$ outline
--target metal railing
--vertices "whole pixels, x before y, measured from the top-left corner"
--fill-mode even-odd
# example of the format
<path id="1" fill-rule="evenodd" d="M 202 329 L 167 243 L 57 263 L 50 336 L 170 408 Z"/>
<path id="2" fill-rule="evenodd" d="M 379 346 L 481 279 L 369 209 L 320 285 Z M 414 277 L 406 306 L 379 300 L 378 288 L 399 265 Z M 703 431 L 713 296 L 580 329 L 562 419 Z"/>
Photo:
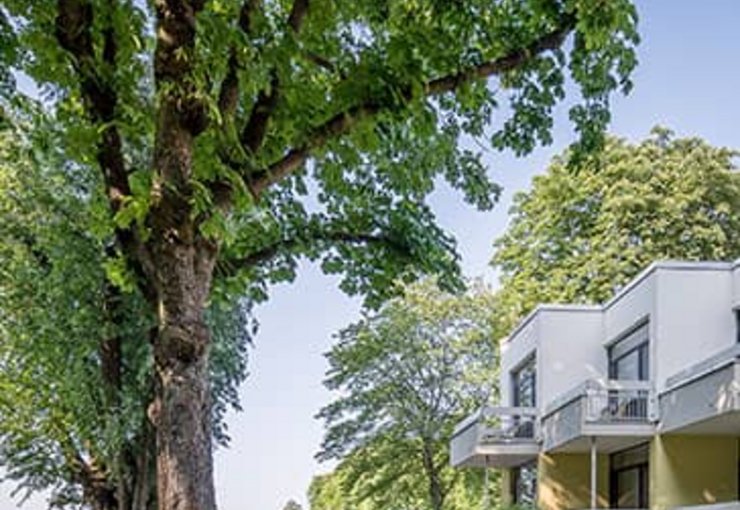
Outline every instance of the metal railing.
<path id="1" fill-rule="evenodd" d="M 644 423 L 651 420 L 651 415 L 653 395 L 652 387 L 650 381 L 630 381 L 612 380 L 601 382 L 591 380 L 587 382 L 585 391 L 586 403 L 584 419 L 589 423 Z"/>
<path id="2" fill-rule="evenodd" d="M 520 440 L 532 440 L 536 438 L 537 430 L 537 409 L 528 407 L 489 407 L 481 410 L 481 423 L 482 427 L 479 439 L 480 444 L 514 442 Z"/>
<path id="3" fill-rule="evenodd" d="M 479 455 L 479 447 L 497 448 L 501 447 L 505 450 L 510 447 L 514 448 L 512 455 L 523 455 L 521 448 L 531 447 L 536 449 L 531 455 L 535 456 L 538 446 L 539 425 L 536 408 L 506 407 L 487 407 L 478 411 L 458 424 L 453 433 L 450 443 L 450 458 L 452 466 L 460 466 L 475 460 Z M 506 451 L 500 451 L 495 455 L 506 457 Z"/>

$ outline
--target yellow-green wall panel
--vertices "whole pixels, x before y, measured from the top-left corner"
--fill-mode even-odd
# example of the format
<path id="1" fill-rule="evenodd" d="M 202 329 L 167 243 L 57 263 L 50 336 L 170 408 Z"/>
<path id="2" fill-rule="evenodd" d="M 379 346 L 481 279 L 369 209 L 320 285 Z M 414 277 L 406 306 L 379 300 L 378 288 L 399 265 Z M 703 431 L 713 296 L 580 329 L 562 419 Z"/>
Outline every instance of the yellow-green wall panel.
<path id="1" fill-rule="evenodd" d="M 591 495 L 590 480 L 590 454 L 559 453 L 561 454 L 546 454 L 540 455 L 538 465 L 538 508 L 542 510 L 565 510 L 589 508 Z M 608 456 L 599 454 L 598 459 L 597 483 L 598 507 L 608 508 Z"/>
<path id="2" fill-rule="evenodd" d="M 738 439 L 733 437 L 673 435 L 657 436 L 652 440 L 650 451 L 650 505 L 652 510 L 665 510 L 678 506 L 732 501 L 738 498 Z"/>

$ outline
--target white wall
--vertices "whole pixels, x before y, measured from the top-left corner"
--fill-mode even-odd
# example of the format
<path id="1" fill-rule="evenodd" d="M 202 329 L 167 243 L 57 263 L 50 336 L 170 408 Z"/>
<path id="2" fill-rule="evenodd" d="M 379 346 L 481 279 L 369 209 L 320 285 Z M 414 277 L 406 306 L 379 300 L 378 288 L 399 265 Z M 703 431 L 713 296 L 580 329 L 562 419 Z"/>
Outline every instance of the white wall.
<path id="1" fill-rule="evenodd" d="M 540 320 L 538 371 L 538 396 L 540 409 L 544 409 L 555 399 L 589 379 L 604 379 L 607 375 L 606 370 L 607 362 L 606 353 L 601 344 L 603 333 L 603 314 L 599 309 L 584 308 L 579 310 L 546 310 L 542 312 Z"/>
<path id="2" fill-rule="evenodd" d="M 516 329 L 508 340 L 502 344 L 502 360 L 500 377 L 501 405 L 512 406 L 511 372 L 517 368 L 534 353 L 536 353 L 537 385 L 536 391 L 538 408 L 542 410 L 555 398 L 590 378 L 602 378 L 606 376 L 606 355 L 600 340 L 603 335 L 602 313 L 598 307 L 590 307 L 542 305 Z"/>
<path id="3" fill-rule="evenodd" d="M 602 342 L 606 345 L 612 342 L 647 316 L 653 316 L 655 300 L 655 284 L 656 280 L 654 271 L 644 272 L 624 289 L 618 293 L 616 297 L 606 303 L 604 322 L 605 326 L 605 336 Z M 652 323 L 649 337 L 653 338 Z"/>
<path id="4" fill-rule="evenodd" d="M 665 382 L 667 378 L 733 345 L 735 341 L 735 327 L 732 305 L 733 290 L 732 273 L 725 270 L 700 269 L 698 266 L 692 269 L 678 269 L 658 268 L 657 273 L 657 307 L 654 337 L 654 352 L 651 375 L 659 391 L 665 387 Z"/>

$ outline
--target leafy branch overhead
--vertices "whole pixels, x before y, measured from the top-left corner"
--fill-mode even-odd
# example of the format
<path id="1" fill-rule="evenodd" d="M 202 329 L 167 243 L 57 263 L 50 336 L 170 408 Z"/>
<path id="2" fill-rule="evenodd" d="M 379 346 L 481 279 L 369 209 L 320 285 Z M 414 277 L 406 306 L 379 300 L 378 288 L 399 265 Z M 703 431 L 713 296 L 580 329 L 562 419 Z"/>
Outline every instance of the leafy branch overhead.
<path id="1" fill-rule="evenodd" d="M 54 19 L 43 6 L 10 1 L 6 9 L 11 17 L 32 21 L 16 36 L 32 43 L 38 58 L 26 70 L 51 93 L 58 90 L 59 116 L 71 125 L 83 110 L 90 120 L 89 127 L 76 125 L 70 148 L 81 156 L 89 154 L 102 169 L 111 206 L 119 219 L 117 234 L 142 286 L 153 270 L 148 237 L 155 228 L 153 214 L 165 213 L 168 200 L 194 215 L 207 236 L 224 245 L 267 225 L 267 236 L 276 239 L 277 275 L 291 277 L 294 255 L 305 254 L 313 240 L 306 235 L 298 247 L 290 230 L 303 230 L 304 225 L 328 220 L 356 238 L 395 239 L 411 227 L 417 235 L 406 235 L 408 248 L 430 272 L 442 268 L 454 275 L 454 247 L 440 232 L 430 233 L 424 226 L 434 223 L 432 213 L 420 204 L 440 173 L 478 207 L 490 208 L 498 195 L 476 154 L 457 146 L 460 135 L 483 136 L 500 99 L 509 97 L 514 113 L 491 133 L 493 145 L 526 154 L 538 142 L 549 142 L 550 110 L 562 96 L 566 65 L 582 88 L 584 100 L 571 113 L 589 144 L 608 119 L 608 93 L 615 88 L 629 89 L 628 75 L 634 65 L 635 14 L 628 2 L 544 2 L 396 3 L 356 2 L 339 4 L 326 0 L 298 0 L 289 5 L 246 0 L 240 5 L 230 2 L 157 2 L 153 10 L 124 1 L 63 0 Z M 181 176 L 169 175 L 149 163 L 168 143 L 160 122 L 176 124 L 197 140 L 192 168 Z M 265 262 L 266 247 L 257 242 L 253 253 L 241 252 L 225 262 L 235 268 L 241 262 L 247 276 L 259 271 L 252 261 Z M 379 282 L 369 276 L 377 262 L 362 275 L 349 276 L 348 289 L 372 293 Z M 394 235 L 386 235 L 389 208 L 407 225 Z M 316 192 L 320 207 L 304 208 L 302 194 Z M 570 33 L 576 33 L 567 60 L 562 45 Z M 240 222 L 231 221 L 234 213 L 262 210 L 268 214 L 239 214 Z M 151 41 L 150 24 L 159 23 L 159 37 Z M 320 234 L 317 245 L 339 246 Z M 161 107 L 157 119 L 145 114 L 157 105 Z M 132 179 L 145 180 L 142 191 L 134 189 Z M 489 77 L 498 77 L 499 88 L 486 85 Z M 407 269 L 412 259 L 398 260 L 395 264 Z M 359 249 L 341 248 L 343 254 L 358 255 Z M 304 180 L 309 170 L 313 177 L 310 188 Z"/>

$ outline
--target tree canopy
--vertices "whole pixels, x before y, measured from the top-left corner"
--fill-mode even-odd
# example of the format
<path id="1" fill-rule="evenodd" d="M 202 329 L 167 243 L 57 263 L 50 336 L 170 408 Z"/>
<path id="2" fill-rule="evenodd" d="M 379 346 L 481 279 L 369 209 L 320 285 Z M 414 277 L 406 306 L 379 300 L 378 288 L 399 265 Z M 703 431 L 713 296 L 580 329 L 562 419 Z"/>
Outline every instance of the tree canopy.
<path id="1" fill-rule="evenodd" d="M 654 260 L 666 259 L 701 260 L 733 260 L 740 256 L 740 175 L 733 161 L 737 153 L 729 149 L 714 147 L 699 138 L 677 138 L 666 128 L 655 128 L 650 138 L 638 143 L 630 143 L 624 139 L 610 138 L 603 151 L 574 170 L 567 165 L 568 154 L 555 158 L 545 173 L 535 178 L 531 190 L 516 195 L 511 212 L 511 224 L 503 236 L 496 241 L 492 264 L 501 271 L 501 288 L 497 295 L 497 316 L 502 319 L 502 334 L 540 302 L 567 302 L 597 303 L 605 300 Z"/>
<path id="2" fill-rule="evenodd" d="M 496 392 L 496 373 L 497 353 L 493 336 L 492 292 L 484 286 L 475 285 L 465 294 L 458 296 L 442 293 L 433 280 L 405 287 L 403 296 L 392 300 L 377 313 L 341 331 L 338 343 L 326 354 L 330 365 L 326 386 L 340 395 L 320 412 L 328 427 L 319 459 L 343 458 L 339 475 L 348 493 L 357 503 L 367 500 L 372 502 L 371 508 L 430 508 L 436 510 L 461 508 L 449 496 L 468 482 L 463 473 L 449 466 L 448 443 L 453 427 L 467 414 L 491 401 Z"/>
<path id="3" fill-rule="evenodd" d="M 440 282 L 449 288 L 460 285 L 454 240 L 437 225 L 426 198 L 440 179 L 446 181 L 474 206 L 488 210 L 496 200 L 498 188 L 488 178 L 478 155 L 457 145 L 460 136 L 487 137 L 493 146 L 523 154 L 551 140 L 552 109 L 565 95 L 564 79 L 570 75 L 581 94 L 570 115 L 582 138 L 581 149 L 594 148 L 608 119 L 609 95 L 616 90 L 628 91 L 635 62 L 636 13 L 629 0 L 532 0 L 448 2 L 444 1 L 225 0 L 68 0 L 46 1 L 6 0 L 0 8 L 0 96 L 12 103 L 19 95 L 13 83 L 15 76 L 30 78 L 40 91 L 42 106 L 53 118 L 64 166 L 69 177 L 90 184 L 92 216 L 101 220 L 94 234 L 112 249 L 106 255 L 106 276 L 121 292 L 139 292 L 156 324 L 152 335 L 142 335 L 138 341 L 152 346 L 153 400 L 148 414 L 156 431 L 158 504 L 162 510 L 214 510 L 209 357 L 214 349 L 207 313 L 211 303 L 264 300 L 270 283 L 294 278 L 297 256 L 319 261 L 326 272 L 340 274 L 344 291 L 364 294 L 368 303 L 377 306 L 395 290 L 395 280 L 412 280 L 424 273 L 440 273 Z"/>

